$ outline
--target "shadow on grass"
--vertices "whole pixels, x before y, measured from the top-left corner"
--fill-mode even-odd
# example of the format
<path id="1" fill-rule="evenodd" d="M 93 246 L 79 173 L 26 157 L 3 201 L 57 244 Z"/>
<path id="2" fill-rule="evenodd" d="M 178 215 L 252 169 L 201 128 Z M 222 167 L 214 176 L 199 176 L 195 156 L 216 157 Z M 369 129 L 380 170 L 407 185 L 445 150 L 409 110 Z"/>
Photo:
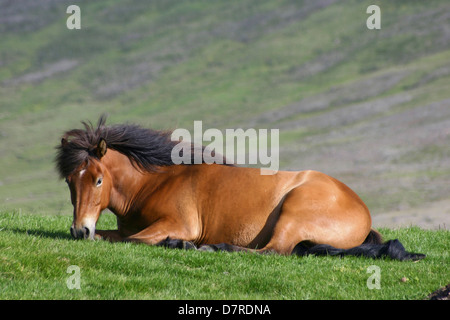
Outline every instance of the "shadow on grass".
<path id="1" fill-rule="evenodd" d="M 71 240 L 73 239 L 69 232 L 53 231 L 48 231 L 32 229 L 10 228 L 4 228 L 2 230 L 25 235 L 37 237 L 47 238 L 54 239 Z"/>

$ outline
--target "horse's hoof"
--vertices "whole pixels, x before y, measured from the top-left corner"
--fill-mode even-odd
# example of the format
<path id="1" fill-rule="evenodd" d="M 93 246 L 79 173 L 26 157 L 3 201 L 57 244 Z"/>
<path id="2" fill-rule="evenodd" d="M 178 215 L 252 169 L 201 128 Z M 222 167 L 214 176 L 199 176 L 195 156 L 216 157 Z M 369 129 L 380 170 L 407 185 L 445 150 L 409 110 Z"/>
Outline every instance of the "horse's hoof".
<path id="1" fill-rule="evenodd" d="M 214 252 L 216 251 L 212 246 L 208 245 L 203 245 L 197 249 L 200 251 L 210 252 Z"/>
<path id="2" fill-rule="evenodd" d="M 188 250 L 193 249 L 197 249 L 197 248 L 194 243 L 193 243 L 189 241 L 183 241 L 183 249 Z"/>

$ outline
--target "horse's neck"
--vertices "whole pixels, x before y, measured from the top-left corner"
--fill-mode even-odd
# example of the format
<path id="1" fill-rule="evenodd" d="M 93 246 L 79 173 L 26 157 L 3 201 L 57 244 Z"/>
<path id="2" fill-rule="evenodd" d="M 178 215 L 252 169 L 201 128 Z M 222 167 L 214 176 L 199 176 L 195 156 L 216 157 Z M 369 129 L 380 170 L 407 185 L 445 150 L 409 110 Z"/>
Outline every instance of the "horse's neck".
<path id="1" fill-rule="evenodd" d="M 138 206 L 142 203 L 142 188 L 145 187 L 147 189 L 152 187 L 151 179 L 149 177 L 150 174 L 141 172 L 134 167 L 128 157 L 112 149 L 109 149 L 102 161 L 108 169 L 112 179 L 112 185 L 110 197 L 110 202 L 108 208 L 118 216 L 124 216 L 131 211 L 139 210 Z"/>

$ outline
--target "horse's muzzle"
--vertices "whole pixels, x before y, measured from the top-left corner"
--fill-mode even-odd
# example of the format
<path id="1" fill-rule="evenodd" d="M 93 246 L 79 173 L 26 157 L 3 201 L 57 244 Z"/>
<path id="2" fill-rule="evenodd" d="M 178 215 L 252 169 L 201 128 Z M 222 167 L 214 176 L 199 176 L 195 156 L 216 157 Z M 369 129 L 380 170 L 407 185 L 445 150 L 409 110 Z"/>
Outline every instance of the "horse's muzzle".
<path id="1" fill-rule="evenodd" d="M 77 229 L 72 226 L 70 229 L 70 232 L 73 238 L 76 239 L 93 239 L 93 232 L 88 229 L 90 228 L 84 227 Z"/>

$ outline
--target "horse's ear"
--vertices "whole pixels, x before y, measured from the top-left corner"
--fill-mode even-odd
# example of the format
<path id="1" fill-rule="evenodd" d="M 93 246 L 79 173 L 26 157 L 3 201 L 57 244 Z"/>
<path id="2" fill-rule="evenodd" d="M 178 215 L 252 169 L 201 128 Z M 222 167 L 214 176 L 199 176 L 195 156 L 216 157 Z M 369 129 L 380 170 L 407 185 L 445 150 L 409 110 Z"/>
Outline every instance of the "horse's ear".
<path id="1" fill-rule="evenodd" d="M 61 146 L 64 147 L 68 144 L 68 143 L 67 139 L 63 137 L 61 140 Z"/>
<path id="2" fill-rule="evenodd" d="M 97 146 L 96 153 L 97 156 L 100 160 L 106 153 L 107 149 L 107 145 L 105 139 L 101 138 Z"/>

